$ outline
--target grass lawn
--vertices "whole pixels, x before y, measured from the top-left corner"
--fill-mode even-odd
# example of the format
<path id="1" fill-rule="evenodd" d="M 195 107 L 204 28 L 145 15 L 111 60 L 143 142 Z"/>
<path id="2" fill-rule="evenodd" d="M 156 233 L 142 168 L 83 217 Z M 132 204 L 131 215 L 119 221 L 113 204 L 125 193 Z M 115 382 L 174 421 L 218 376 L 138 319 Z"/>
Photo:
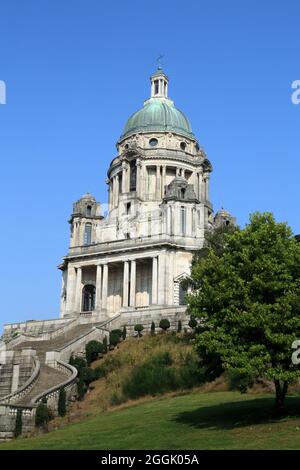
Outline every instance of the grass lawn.
<path id="1" fill-rule="evenodd" d="M 288 416 L 278 421 L 272 418 L 274 397 L 266 395 L 241 395 L 236 392 L 194 392 L 188 394 L 172 397 L 166 397 L 101 413 L 77 423 L 67 425 L 55 431 L 32 438 L 22 438 L 6 443 L 0 443 L 0 450 L 27 449 L 167 449 L 300 449 L 300 397 L 288 397 L 287 402 Z"/>

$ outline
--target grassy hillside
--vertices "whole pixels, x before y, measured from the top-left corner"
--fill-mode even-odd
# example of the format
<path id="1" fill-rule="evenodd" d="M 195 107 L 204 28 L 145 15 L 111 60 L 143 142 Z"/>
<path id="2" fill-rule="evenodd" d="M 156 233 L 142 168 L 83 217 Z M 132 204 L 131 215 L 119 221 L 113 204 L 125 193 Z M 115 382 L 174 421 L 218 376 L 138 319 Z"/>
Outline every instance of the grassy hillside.
<path id="1" fill-rule="evenodd" d="M 79 423 L 69 424 L 60 429 L 34 438 L 22 439 L 0 444 L 0 450 L 11 449 L 298 449 L 300 440 L 300 418 L 293 414 L 300 409 L 300 399 L 290 397 L 288 401 L 291 417 L 272 422 L 273 397 L 254 395 L 241 395 L 236 392 L 213 392 L 207 393 L 194 392 L 173 397 L 157 398 L 146 403 L 141 403 L 106 412 L 83 420 Z"/>

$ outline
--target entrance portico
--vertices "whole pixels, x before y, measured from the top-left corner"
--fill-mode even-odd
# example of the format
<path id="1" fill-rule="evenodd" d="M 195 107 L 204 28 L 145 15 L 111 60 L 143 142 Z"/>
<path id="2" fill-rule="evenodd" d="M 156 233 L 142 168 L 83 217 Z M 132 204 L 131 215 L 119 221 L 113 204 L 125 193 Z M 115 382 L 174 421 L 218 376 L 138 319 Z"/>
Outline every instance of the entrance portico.
<path id="1" fill-rule="evenodd" d="M 150 255 L 145 257 L 129 258 L 122 261 L 104 261 L 98 264 L 93 265 L 83 264 L 74 266 L 69 280 L 73 281 L 74 289 L 74 304 L 72 309 L 75 314 L 85 314 L 92 313 L 113 315 L 122 311 L 147 307 L 158 304 L 158 277 L 159 255 Z"/>

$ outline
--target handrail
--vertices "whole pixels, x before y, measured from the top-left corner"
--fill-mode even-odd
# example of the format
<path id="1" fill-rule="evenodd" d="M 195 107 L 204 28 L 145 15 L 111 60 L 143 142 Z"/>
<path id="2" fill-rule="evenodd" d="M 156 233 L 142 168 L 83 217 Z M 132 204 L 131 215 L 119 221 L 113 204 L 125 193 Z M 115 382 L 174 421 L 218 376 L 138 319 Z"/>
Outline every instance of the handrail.
<path id="1" fill-rule="evenodd" d="M 33 359 L 35 367 L 34 368 L 33 372 L 29 378 L 23 385 L 23 386 L 15 391 L 4 397 L 0 399 L 0 404 L 7 403 L 11 404 L 13 399 L 14 400 L 19 400 L 19 399 L 24 397 L 25 396 L 30 392 L 39 376 L 40 372 L 40 362 L 37 356 L 34 356 Z"/>

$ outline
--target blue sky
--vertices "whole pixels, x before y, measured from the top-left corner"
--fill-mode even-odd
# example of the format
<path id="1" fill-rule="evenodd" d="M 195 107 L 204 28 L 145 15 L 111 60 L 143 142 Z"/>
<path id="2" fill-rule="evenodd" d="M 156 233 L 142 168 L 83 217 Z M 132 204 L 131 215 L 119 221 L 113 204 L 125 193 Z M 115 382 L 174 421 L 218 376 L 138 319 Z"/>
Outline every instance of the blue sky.
<path id="1" fill-rule="evenodd" d="M 273 212 L 279 221 L 288 221 L 295 233 L 300 233 L 299 204 L 299 139 L 300 107 L 291 103 L 291 82 L 300 78 L 299 57 L 300 42 L 299 27 L 300 4 L 296 0 L 274 1 L 242 0 L 154 0 L 150 1 L 124 0 L 1 0 L 0 5 L 0 79 L 5 81 L 7 88 L 7 104 L 0 106 L 0 160 L 1 223 L 0 240 L 2 249 L 0 277 L 2 295 L 0 313 L 0 323 L 32 319 L 57 317 L 59 313 L 60 273 L 56 268 L 68 248 L 69 228 L 68 221 L 73 202 L 88 190 L 105 203 L 107 192 L 105 182 L 107 166 L 116 153 L 115 144 L 129 115 L 139 108 L 150 93 L 149 77 L 156 67 L 155 59 L 160 53 L 164 54 L 164 68 L 170 79 L 169 95 L 190 119 L 194 133 L 206 151 L 214 169 L 211 178 L 211 198 L 216 210 L 222 205 L 235 215 L 240 226 L 246 222 L 250 213 L 256 210 Z"/>

